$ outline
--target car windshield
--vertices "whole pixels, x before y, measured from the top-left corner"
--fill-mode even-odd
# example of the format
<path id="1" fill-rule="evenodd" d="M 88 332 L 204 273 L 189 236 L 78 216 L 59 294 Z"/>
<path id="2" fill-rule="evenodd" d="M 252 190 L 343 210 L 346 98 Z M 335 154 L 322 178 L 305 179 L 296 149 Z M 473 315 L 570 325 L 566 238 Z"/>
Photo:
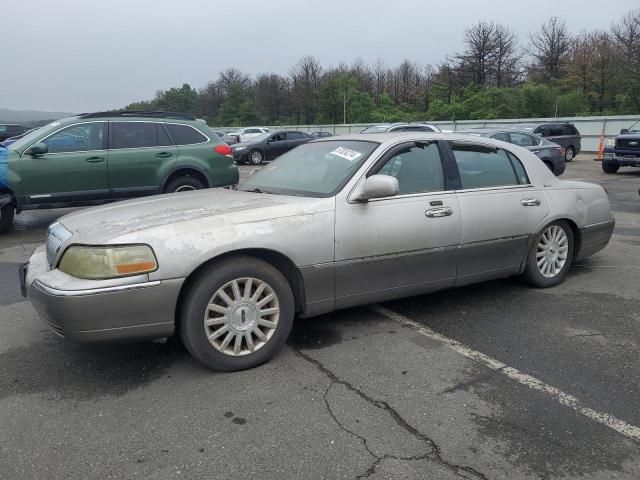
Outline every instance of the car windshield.
<path id="1" fill-rule="evenodd" d="M 297 147 L 284 154 L 274 161 L 249 177 L 239 185 L 238 190 L 290 195 L 316 197 L 320 198 L 333 196 L 338 192 L 379 144 L 374 142 L 362 141 L 337 140 L 307 143 Z"/>
<path id="2" fill-rule="evenodd" d="M 383 133 L 388 131 L 389 125 L 379 125 L 375 126 L 372 126 L 365 129 L 360 132 L 362 133 Z"/>
<path id="3" fill-rule="evenodd" d="M 264 134 L 260 134 L 248 140 L 248 142 L 252 143 L 257 142 L 261 142 L 267 138 L 272 134 L 269 133 L 262 133 Z"/>
<path id="4" fill-rule="evenodd" d="M 61 126 L 60 122 L 55 121 L 45 126 L 36 128 L 25 134 L 24 136 L 8 146 L 9 149 L 14 150 L 20 150 L 25 147 L 27 147 L 34 143 L 36 139 L 44 133 L 48 133 L 53 131 Z"/>

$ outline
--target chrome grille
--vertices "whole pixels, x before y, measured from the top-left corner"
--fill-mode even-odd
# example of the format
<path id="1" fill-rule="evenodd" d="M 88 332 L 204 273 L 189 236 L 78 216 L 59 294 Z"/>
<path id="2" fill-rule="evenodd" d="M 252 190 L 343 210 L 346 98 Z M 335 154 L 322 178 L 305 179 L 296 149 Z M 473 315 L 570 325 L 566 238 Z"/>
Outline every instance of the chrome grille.
<path id="1" fill-rule="evenodd" d="M 47 261 L 50 268 L 53 268 L 57 255 L 62 245 L 71 235 L 71 233 L 59 223 L 57 222 L 49 226 L 46 239 L 46 251 Z"/>
<path id="2" fill-rule="evenodd" d="M 640 137 L 639 139 L 633 138 L 618 138 L 620 139 L 616 139 L 616 147 L 634 150 L 640 150 Z"/>

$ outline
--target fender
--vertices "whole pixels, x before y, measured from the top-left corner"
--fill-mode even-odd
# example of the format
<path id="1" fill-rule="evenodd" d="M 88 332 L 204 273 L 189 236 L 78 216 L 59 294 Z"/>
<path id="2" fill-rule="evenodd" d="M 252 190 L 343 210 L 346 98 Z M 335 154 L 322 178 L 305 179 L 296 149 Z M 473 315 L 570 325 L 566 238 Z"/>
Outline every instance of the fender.
<path id="1" fill-rule="evenodd" d="M 187 169 L 191 169 L 197 171 L 203 175 L 207 180 L 209 187 L 211 184 L 211 179 L 209 174 L 206 170 L 199 166 L 189 163 L 187 164 L 177 164 L 172 167 L 163 177 L 160 184 L 163 188 L 166 185 L 167 181 L 172 175 L 178 171 Z"/>
<path id="2" fill-rule="evenodd" d="M 4 193 L 6 194 L 0 194 L 0 208 L 1 208 L 8 204 L 13 203 L 13 195 L 8 193 Z"/>

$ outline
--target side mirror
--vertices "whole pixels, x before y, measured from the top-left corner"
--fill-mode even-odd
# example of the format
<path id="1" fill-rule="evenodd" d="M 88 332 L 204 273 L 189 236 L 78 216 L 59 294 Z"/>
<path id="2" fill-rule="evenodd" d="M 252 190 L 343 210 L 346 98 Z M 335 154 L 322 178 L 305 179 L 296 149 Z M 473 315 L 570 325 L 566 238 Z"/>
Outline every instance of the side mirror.
<path id="1" fill-rule="evenodd" d="M 629 130 L 625 128 L 626 129 L 621 129 L 620 132 L 620 134 L 625 134 L 629 133 Z"/>
<path id="2" fill-rule="evenodd" d="M 46 154 L 48 151 L 48 146 L 44 143 L 39 142 L 31 146 L 25 153 L 34 156 Z"/>
<path id="3" fill-rule="evenodd" d="M 365 202 L 371 199 L 395 196 L 399 191 L 399 185 L 397 180 L 395 177 L 387 175 L 376 174 L 368 177 L 353 198 L 354 201 Z"/>

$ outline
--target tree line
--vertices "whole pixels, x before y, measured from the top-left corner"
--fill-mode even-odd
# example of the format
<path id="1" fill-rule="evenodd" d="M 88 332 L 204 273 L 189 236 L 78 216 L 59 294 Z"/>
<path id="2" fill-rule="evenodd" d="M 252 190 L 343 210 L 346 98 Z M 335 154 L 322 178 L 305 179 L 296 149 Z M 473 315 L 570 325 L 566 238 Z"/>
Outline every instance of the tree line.
<path id="1" fill-rule="evenodd" d="M 493 22 L 481 21 L 463 31 L 464 49 L 447 57 L 437 66 L 405 60 L 395 67 L 388 67 L 381 59 L 370 65 L 359 59 L 350 64 L 325 67 L 313 55 L 303 56 L 286 75 L 262 72 L 253 77 L 232 67 L 218 74 L 218 78 L 197 91 L 188 84 L 155 93 L 154 100 L 136 102 L 124 108 L 131 110 L 161 110 L 189 112 L 207 120 L 212 125 L 224 126 L 358 123 L 427 120 L 447 120 L 628 114 L 640 113 L 640 9 L 628 12 L 606 30 L 570 32 L 565 21 L 555 16 L 548 19 L 523 43 L 509 27 Z"/>

